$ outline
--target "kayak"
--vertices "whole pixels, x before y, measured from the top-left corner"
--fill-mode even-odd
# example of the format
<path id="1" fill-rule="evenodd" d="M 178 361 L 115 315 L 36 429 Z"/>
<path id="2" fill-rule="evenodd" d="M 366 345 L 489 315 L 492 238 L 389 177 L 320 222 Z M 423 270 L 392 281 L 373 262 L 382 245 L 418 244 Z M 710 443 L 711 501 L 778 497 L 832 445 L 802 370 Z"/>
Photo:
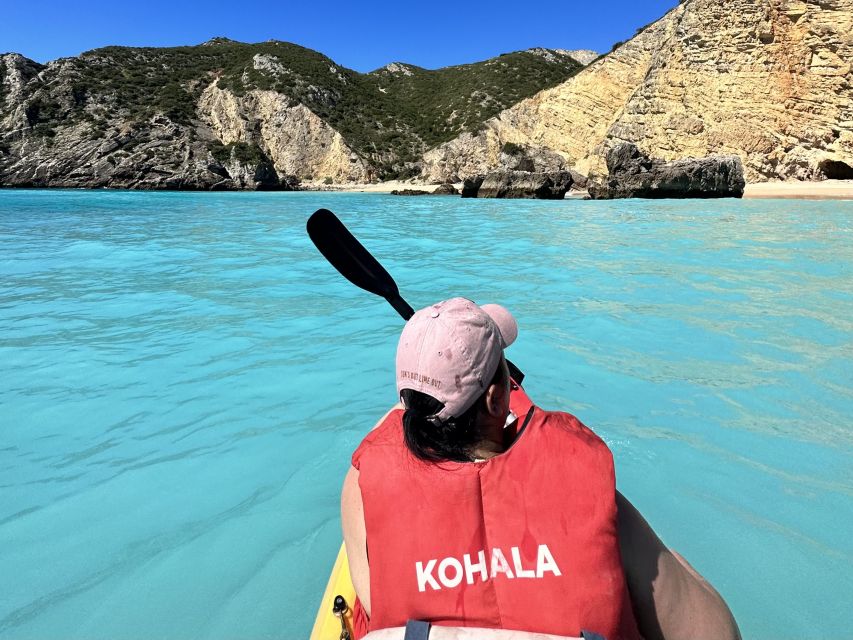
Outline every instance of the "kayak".
<path id="1" fill-rule="evenodd" d="M 321 601 L 312 632 L 309 640 L 347 640 L 352 637 L 352 607 L 355 602 L 356 594 L 350 575 L 349 567 L 345 545 L 342 543 Z M 349 633 L 345 637 L 344 632 Z"/>

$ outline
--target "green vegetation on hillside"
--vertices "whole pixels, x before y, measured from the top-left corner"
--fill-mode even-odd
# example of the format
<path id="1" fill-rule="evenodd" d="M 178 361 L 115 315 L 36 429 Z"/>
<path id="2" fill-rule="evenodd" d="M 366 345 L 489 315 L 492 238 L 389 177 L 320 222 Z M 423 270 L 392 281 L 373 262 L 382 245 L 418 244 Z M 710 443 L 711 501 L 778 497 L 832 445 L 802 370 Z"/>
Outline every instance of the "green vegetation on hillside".
<path id="1" fill-rule="evenodd" d="M 410 75 L 375 72 L 370 75 L 376 86 L 384 88 L 402 108 L 402 113 L 430 146 L 451 139 L 464 130 L 473 128 L 502 110 L 539 91 L 563 81 L 582 67 L 567 57 L 565 64 L 555 64 L 538 55 L 526 52 L 516 52 L 479 63 L 445 68 L 434 71 L 416 70 Z"/>
<path id="2" fill-rule="evenodd" d="M 226 145 L 214 142 L 209 144 L 208 148 L 214 158 L 221 164 L 226 164 L 231 160 L 233 154 L 233 159 L 241 163 L 256 164 L 270 161 L 260 148 L 256 145 L 243 142 L 230 143 Z"/>
<path id="3" fill-rule="evenodd" d="M 454 138 L 464 131 L 476 130 L 482 123 L 505 109 L 543 89 L 559 84 L 583 67 L 569 57 L 562 63 L 549 62 L 544 57 L 528 52 L 515 52 L 479 63 L 445 68 L 433 71 L 409 67 L 410 75 L 379 70 L 368 75 L 376 93 L 381 93 L 395 105 L 399 123 L 405 124 L 413 138 L 420 142 L 413 150 L 415 154 Z"/>
<path id="4" fill-rule="evenodd" d="M 405 71 L 382 69 L 364 75 L 337 65 L 326 56 L 300 46 L 275 41 L 247 45 L 219 38 L 204 45 L 166 48 L 110 47 L 89 51 L 47 71 L 66 80 L 57 84 L 49 77 L 32 90 L 27 115 L 31 127 L 45 134 L 63 125 L 86 120 L 93 136 L 101 135 L 108 122 L 122 121 L 134 127 L 161 113 L 176 123 L 189 124 L 196 118 L 196 106 L 201 93 L 213 82 L 239 96 L 251 90 L 273 90 L 285 96 L 294 104 L 302 103 L 340 132 L 351 147 L 378 166 L 382 177 L 395 177 L 427 149 L 481 126 L 483 122 L 511 105 L 543 89 L 562 82 L 580 69 L 581 65 L 567 56 L 544 56 L 531 52 L 509 53 L 484 62 L 432 70 L 405 65 Z"/>
<path id="5" fill-rule="evenodd" d="M 194 117 L 196 103 L 202 91 L 212 82 L 218 78 L 239 94 L 244 93 L 246 88 L 256 88 L 252 80 L 260 78 L 253 68 L 254 55 L 278 55 L 292 62 L 295 67 L 308 67 L 313 73 L 327 58 L 307 49 L 285 43 L 267 43 L 253 45 L 225 42 L 216 44 L 187 47 L 159 48 L 139 48 L 109 47 L 84 53 L 80 58 L 78 89 L 88 95 L 113 95 L 115 107 L 126 112 L 131 120 L 140 120 L 159 113 L 166 115 L 177 122 L 187 123 Z M 248 81 L 242 82 L 245 73 Z"/>

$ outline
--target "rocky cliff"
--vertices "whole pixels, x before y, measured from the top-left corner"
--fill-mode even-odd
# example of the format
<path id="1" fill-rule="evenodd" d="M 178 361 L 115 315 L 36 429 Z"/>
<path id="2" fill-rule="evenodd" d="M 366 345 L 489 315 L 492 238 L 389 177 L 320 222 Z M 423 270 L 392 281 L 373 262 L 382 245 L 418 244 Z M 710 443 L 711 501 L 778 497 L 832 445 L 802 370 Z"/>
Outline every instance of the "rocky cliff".
<path id="1" fill-rule="evenodd" d="M 364 181 L 418 174 L 420 155 L 427 149 L 476 128 L 493 115 L 548 86 L 555 86 L 583 67 L 566 52 L 543 49 L 506 54 L 484 62 L 432 71 L 398 63 L 365 75 L 346 69 L 319 53 L 292 44 L 274 41 L 250 45 L 219 38 L 195 47 L 153 48 L 108 47 L 42 65 L 15 54 L 0 55 L 0 186 L 28 186 L 202 189 L 291 188 L 297 180 Z"/>
<path id="2" fill-rule="evenodd" d="M 151 48 L 108 47 L 42 65 L 15 54 L 0 55 L 0 186 L 69 186 L 147 188 L 289 188 L 299 179 L 341 182 L 417 177 L 430 182 L 452 182 L 497 170 L 542 173 L 571 170 L 578 185 L 586 175 L 601 183 L 608 151 L 623 143 L 634 143 L 642 153 L 664 162 L 718 155 L 740 157 L 747 180 L 853 177 L 853 0 L 687 0 L 603 57 L 584 51 L 536 49 L 508 54 L 479 63 L 431 70 L 396 62 L 364 75 L 342 67 L 320 53 L 277 41 L 249 45 L 218 38 L 197 47 Z"/>
<path id="3" fill-rule="evenodd" d="M 740 156 L 748 180 L 837 177 L 853 165 L 853 0 L 687 0 L 631 39 L 562 84 L 523 101 L 490 119 L 478 134 L 466 133 L 424 154 L 424 177 L 438 181 L 506 167 L 506 145 L 532 153 L 546 171 L 569 167 L 586 174 L 604 175 L 606 151 L 624 142 L 635 143 L 645 154 L 666 160 L 721 154 Z"/>
<path id="4" fill-rule="evenodd" d="M 212 83 L 203 92 L 198 103 L 198 116 L 208 126 L 223 145 L 242 143 L 249 145 L 257 144 L 260 148 L 265 149 L 277 172 L 296 176 L 324 176 L 338 182 L 351 180 L 368 181 L 374 177 L 374 170 L 366 160 L 349 147 L 340 133 L 302 104 L 293 104 L 284 96 L 274 91 L 253 90 L 239 96 Z"/>

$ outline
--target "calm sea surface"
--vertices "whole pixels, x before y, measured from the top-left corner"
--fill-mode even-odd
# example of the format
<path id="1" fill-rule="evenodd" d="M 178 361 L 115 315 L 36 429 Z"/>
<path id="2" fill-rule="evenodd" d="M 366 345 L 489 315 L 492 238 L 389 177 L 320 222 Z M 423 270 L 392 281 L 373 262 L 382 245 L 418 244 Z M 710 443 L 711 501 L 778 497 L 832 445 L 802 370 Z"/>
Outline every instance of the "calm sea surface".
<path id="1" fill-rule="evenodd" d="M 397 279 L 404 297 L 416 308 L 455 295 L 503 303 L 516 314 L 522 333 L 508 354 L 527 374 L 526 388 L 541 407 L 572 411 L 607 440 L 616 458 L 619 487 L 642 511 L 668 545 L 681 552 L 727 599 L 747 638 L 853 638 L 853 201 L 510 202 L 354 194 L 207 194 L 0 190 L 0 639 L 305 639 L 339 543 L 338 491 L 352 450 L 394 399 L 393 356 L 401 320 L 387 304 L 345 282 L 314 249 L 303 230 L 307 216 L 320 206 L 333 209 Z"/>

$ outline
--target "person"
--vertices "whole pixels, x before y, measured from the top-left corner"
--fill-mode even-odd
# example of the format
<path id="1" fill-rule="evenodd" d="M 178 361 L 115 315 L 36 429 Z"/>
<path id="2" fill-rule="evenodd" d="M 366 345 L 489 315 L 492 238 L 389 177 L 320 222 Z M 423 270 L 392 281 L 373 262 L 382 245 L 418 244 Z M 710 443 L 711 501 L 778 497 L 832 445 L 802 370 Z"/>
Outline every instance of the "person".
<path id="1" fill-rule="evenodd" d="M 342 491 L 342 527 L 356 594 L 356 637 L 372 630 L 403 626 L 409 620 L 423 620 L 438 625 L 516 630 L 574 637 L 591 633 L 609 639 L 739 639 L 736 621 L 721 596 L 681 556 L 666 547 L 638 511 L 616 488 L 612 456 L 604 442 L 571 414 L 540 410 L 511 378 L 503 351 L 517 338 L 517 322 L 505 308 L 454 297 L 416 312 L 401 332 L 396 357 L 396 380 L 401 402 L 389 411 L 356 449 Z"/>

